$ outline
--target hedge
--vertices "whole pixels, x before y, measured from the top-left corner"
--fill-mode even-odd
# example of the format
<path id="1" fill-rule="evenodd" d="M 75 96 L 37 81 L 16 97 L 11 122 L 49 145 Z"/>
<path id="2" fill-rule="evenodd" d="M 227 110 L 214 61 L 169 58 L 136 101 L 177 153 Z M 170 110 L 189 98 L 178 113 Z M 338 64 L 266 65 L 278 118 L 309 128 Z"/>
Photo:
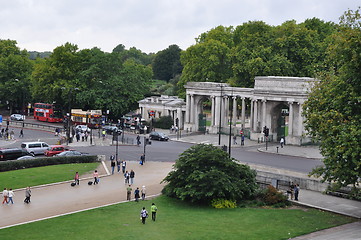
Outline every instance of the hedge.
<path id="1" fill-rule="evenodd" d="M 30 159 L 5 161 L 0 162 L 0 172 L 2 172 L 21 169 L 38 167 L 52 165 L 64 164 L 77 163 L 84 163 L 97 162 L 99 158 L 95 155 L 91 155 L 89 156 L 78 156 L 56 157 L 47 157 Z"/>

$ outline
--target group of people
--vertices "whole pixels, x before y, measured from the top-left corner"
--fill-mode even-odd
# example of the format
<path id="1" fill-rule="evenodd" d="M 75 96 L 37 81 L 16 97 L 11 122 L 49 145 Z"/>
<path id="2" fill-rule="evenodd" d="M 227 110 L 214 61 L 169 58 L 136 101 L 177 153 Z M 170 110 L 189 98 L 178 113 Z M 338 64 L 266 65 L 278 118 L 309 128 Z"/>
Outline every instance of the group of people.
<path id="1" fill-rule="evenodd" d="M 289 195 L 291 200 L 293 200 L 298 201 L 298 198 L 300 190 L 299 184 L 294 184 L 292 181 L 288 190 L 287 189 L 287 194 Z"/>
<path id="2" fill-rule="evenodd" d="M 237 137 L 235 134 L 233 137 L 233 144 L 235 145 L 239 144 L 237 142 Z M 241 138 L 241 146 L 245 145 L 244 144 L 245 137 L 242 133 Z"/>
<path id="3" fill-rule="evenodd" d="M 115 166 L 117 166 L 117 172 L 120 173 L 120 169 L 122 168 L 122 173 L 125 174 L 126 168 L 126 161 L 124 160 L 121 161 L 117 159 L 115 161 L 115 157 L 116 156 L 112 155 L 110 157 L 111 164 L 111 168 L 112 174 L 113 175 L 115 170 Z"/>
<path id="4" fill-rule="evenodd" d="M 10 189 L 4 188 L 3 193 L 2 191 L 3 197 L 2 205 L 3 204 L 10 204 L 8 203 L 14 204 L 13 198 L 15 195 L 15 194 L 11 187 Z M 28 204 L 29 202 L 30 204 L 31 190 L 29 186 L 28 186 L 25 191 L 25 196 L 24 203 Z"/>
<path id="5" fill-rule="evenodd" d="M 144 202 L 146 195 L 146 188 L 143 184 L 141 191 L 138 186 L 134 192 L 134 197 L 136 202 L 138 202 L 140 198 L 141 197 Z M 131 201 L 131 197 L 132 189 L 131 185 L 128 185 L 127 190 L 126 188 L 127 196 L 127 201 Z"/>
<path id="6" fill-rule="evenodd" d="M 7 126 L 6 128 L 2 128 L 0 132 L 0 138 L 3 138 L 5 140 L 14 140 L 15 138 L 15 134 L 14 129 L 11 129 L 10 132 Z M 24 136 L 23 129 L 21 129 L 19 134 L 19 138 L 25 137 Z"/>
<path id="7" fill-rule="evenodd" d="M 77 131 L 76 134 L 76 139 L 78 143 L 80 140 L 83 141 L 83 142 L 88 140 L 89 133 L 86 131 Z"/>
<path id="8" fill-rule="evenodd" d="M 143 224 L 145 224 L 146 220 L 147 217 L 148 219 L 148 212 L 145 207 L 143 207 L 140 213 L 140 218 Z M 156 219 L 156 214 L 158 209 L 157 208 L 155 204 L 156 203 L 152 203 L 151 208 L 152 220 L 155 221 Z"/>

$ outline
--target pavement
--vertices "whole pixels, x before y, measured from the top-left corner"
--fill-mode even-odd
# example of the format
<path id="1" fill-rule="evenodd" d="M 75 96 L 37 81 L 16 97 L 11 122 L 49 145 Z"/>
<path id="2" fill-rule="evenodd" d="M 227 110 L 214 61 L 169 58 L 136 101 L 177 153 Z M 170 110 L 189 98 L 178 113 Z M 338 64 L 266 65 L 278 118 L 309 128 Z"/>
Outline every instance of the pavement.
<path id="1" fill-rule="evenodd" d="M 118 174 L 107 176 L 105 169 L 101 172 L 105 175 L 101 180 L 99 186 L 88 186 L 84 183 L 71 189 L 69 182 L 46 186 L 33 189 L 32 205 L 14 204 L 13 206 L 5 205 L 0 208 L 0 215 L 12 216 L 10 219 L 0 219 L 0 229 L 5 227 L 39 219 L 46 218 L 80 210 L 84 210 L 95 207 L 125 201 L 125 188 L 122 175 Z M 298 240 L 311 239 L 323 240 L 330 239 L 361 239 L 361 202 L 341 198 L 323 194 L 318 192 L 301 189 L 299 199 L 296 203 L 301 205 L 352 217 L 360 220 L 353 223 L 340 226 L 293 238 Z M 145 184 L 149 190 L 148 195 L 156 195 L 160 193 L 162 186 L 160 182 L 172 168 L 172 163 L 148 162 L 144 166 L 140 167 L 136 162 L 130 162 L 129 166 L 135 170 L 136 174 L 136 185 L 133 187 L 140 187 Z M 276 144 L 269 144 L 266 150 L 265 143 L 260 143 L 246 139 L 243 147 L 238 144 L 232 145 L 232 148 L 245 148 L 246 151 L 257 151 L 283 155 L 296 156 L 314 159 L 323 159 L 317 146 L 296 146 L 286 145 L 282 148 Z M 190 133 L 181 135 L 162 130 L 169 135 L 172 141 L 179 141 L 197 144 L 198 143 L 218 145 L 219 136 L 214 134 L 196 135 Z M 93 144 L 98 145 L 108 145 L 112 144 L 110 136 L 105 140 L 94 138 Z M 69 194 L 69 187 L 73 192 L 77 199 L 75 203 L 72 198 L 59 197 L 63 200 L 58 204 L 59 196 L 64 196 Z M 89 146 L 90 142 L 74 142 L 69 146 Z M 221 135 L 221 145 L 228 145 L 229 140 L 228 136 Z M 265 170 L 266 166 L 251 165 L 252 168 Z M 24 196 L 24 190 L 17 190 L 15 196 Z M 57 203 L 57 208 L 52 207 L 55 200 Z M 19 202 L 22 197 L 14 197 Z M 287 170 L 277 169 L 281 173 Z M 301 173 L 292 173 L 299 176 Z M 290 174 L 288 170 L 286 174 Z"/>

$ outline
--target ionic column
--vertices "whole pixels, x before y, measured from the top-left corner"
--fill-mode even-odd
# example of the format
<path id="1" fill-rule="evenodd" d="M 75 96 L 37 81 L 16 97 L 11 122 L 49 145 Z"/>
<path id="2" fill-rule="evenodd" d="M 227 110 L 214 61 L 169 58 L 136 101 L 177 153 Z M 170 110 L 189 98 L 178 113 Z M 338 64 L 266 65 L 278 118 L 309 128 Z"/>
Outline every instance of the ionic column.
<path id="1" fill-rule="evenodd" d="M 257 125 L 258 119 L 258 102 L 256 98 L 254 101 L 254 112 L 253 131 L 256 132 L 257 132 L 257 128 L 258 124 Z"/>
<path id="2" fill-rule="evenodd" d="M 302 136 L 303 128 L 303 124 L 302 109 L 302 103 L 300 102 L 298 102 L 299 111 L 298 114 L 299 121 L 298 128 L 298 132 L 299 136 Z"/>
<path id="3" fill-rule="evenodd" d="M 225 97 L 224 100 L 225 111 L 224 118 L 224 122 L 226 124 L 224 124 L 222 125 L 226 125 L 225 126 L 229 124 L 227 124 L 226 123 L 228 123 L 229 117 L 229 101 L 230 97 Z"/>
<path id="4" fill-rule="evenodd" d="M 186 96 L 186 123 L 189 123 L 190 121 L 190 96 L 188 93 Z"/>
<path id="5" fill-rule="evenodd" d="M 289 119 L 288 123 L 289 121 L 288 126 L 288 135 L 291 136 L 293 135 L 293 102 L 288 102 L 289 104 Z"/>
<path id="6" fill-rule="evenodd" d="M 251 106 L 250 121 L 250 130 L 253 131 L 253 127 L 254 123 L 253 125 L 254 117 L 254 111 L 253 107 L 254 109 L 253 99 L 251 99 Z"/>
<path id="7" fill-rule="evenodd" d="M 194 108 L 195 110 L 194 103 L 194 96 L 192 93 L 190 96 L 191 103 L 190 106 L 190 119 L 189 123 L 194 123 Z"/>
<path id="8" fill-rule="evenodd" d="M 215 100 L 215 117 L 214 115 L 215 119 L 214 117 L 215 121 L 215 126 L 219 126 L 220 116 L 221 113 L 220 112 L 221 108 L 220 110 L 221 106 L 221 98 L 220 96 L 216 96 L 214 102 Z"/>
<path id="9" fill-rule="evenodd" d="M 245 129 L 245 97 L 242 97 L 242 105 L 241 116 L 241 120 L 242 124 L 241 122 L 242 129 Z"/>
<path id="10" fill-rule="evenodd" d="M 232 118 L 233 126 L 236 126 L 237 112 L 237 97 L 232 97 L 233 101 L 233 105 Z"/>
<path id="11" fill-rule="evenodd" d="M 214 126 L 215 124 L 215 112 L 216 114 L 215 107 L 215 97 L 213 96 L 211 96 L 211 103 L 212 101 L 211 110 L 211 126 Z"/>
<path id="12" fill-rule="evenodd" d="M 264 98 L 262 101 L 262 115 L 261 119 L 262 117 L 262 122 L 261 127 L 267 126 L 266 125 L 266 101 Z"/>

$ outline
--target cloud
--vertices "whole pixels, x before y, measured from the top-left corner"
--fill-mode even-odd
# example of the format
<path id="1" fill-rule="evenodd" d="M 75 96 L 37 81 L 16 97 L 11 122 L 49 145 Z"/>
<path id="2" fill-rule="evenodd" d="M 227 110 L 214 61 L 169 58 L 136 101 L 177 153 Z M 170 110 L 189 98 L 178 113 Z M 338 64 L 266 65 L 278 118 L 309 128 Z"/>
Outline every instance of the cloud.
<path id="1" fill-rule="evenodd" d="M 145 52 L 156 52 L 164 49 L 174 43 L 185 49 L 195 43 L 194 39 L 202 33 L 220 25 L 227 26 L 236 26 L 248 21 L 261 20 L 271 25 L 279 25 L 288 20 L 294 19 L 299 23 L 306 19 L 315 17 L 328 21 L 338 22 L 338 18 L 349 8 L 354 9 L 358 8 L 355 0 L 336 1 L 322 0 L 315 1 L 311 0 L 296 1 L 288 0 L 225 0 L 221 1 L 209 0 L 185 0 L 181 1 L 169 0 L 110 0 L 106 1 L 96 0 L 62 0 L 58 1 L 40 0 L 0 0 L 1 7 L 0 12 L 0 38 L 17 40 L 19 47 L 38 51 L 52 50 L 56 47 L 68 42 L 78 45 L 80 49 L 98 47 L 105 51 L 110 51 L 119 44 L 123 44 L 128 48 L 134 46 Z"/>

